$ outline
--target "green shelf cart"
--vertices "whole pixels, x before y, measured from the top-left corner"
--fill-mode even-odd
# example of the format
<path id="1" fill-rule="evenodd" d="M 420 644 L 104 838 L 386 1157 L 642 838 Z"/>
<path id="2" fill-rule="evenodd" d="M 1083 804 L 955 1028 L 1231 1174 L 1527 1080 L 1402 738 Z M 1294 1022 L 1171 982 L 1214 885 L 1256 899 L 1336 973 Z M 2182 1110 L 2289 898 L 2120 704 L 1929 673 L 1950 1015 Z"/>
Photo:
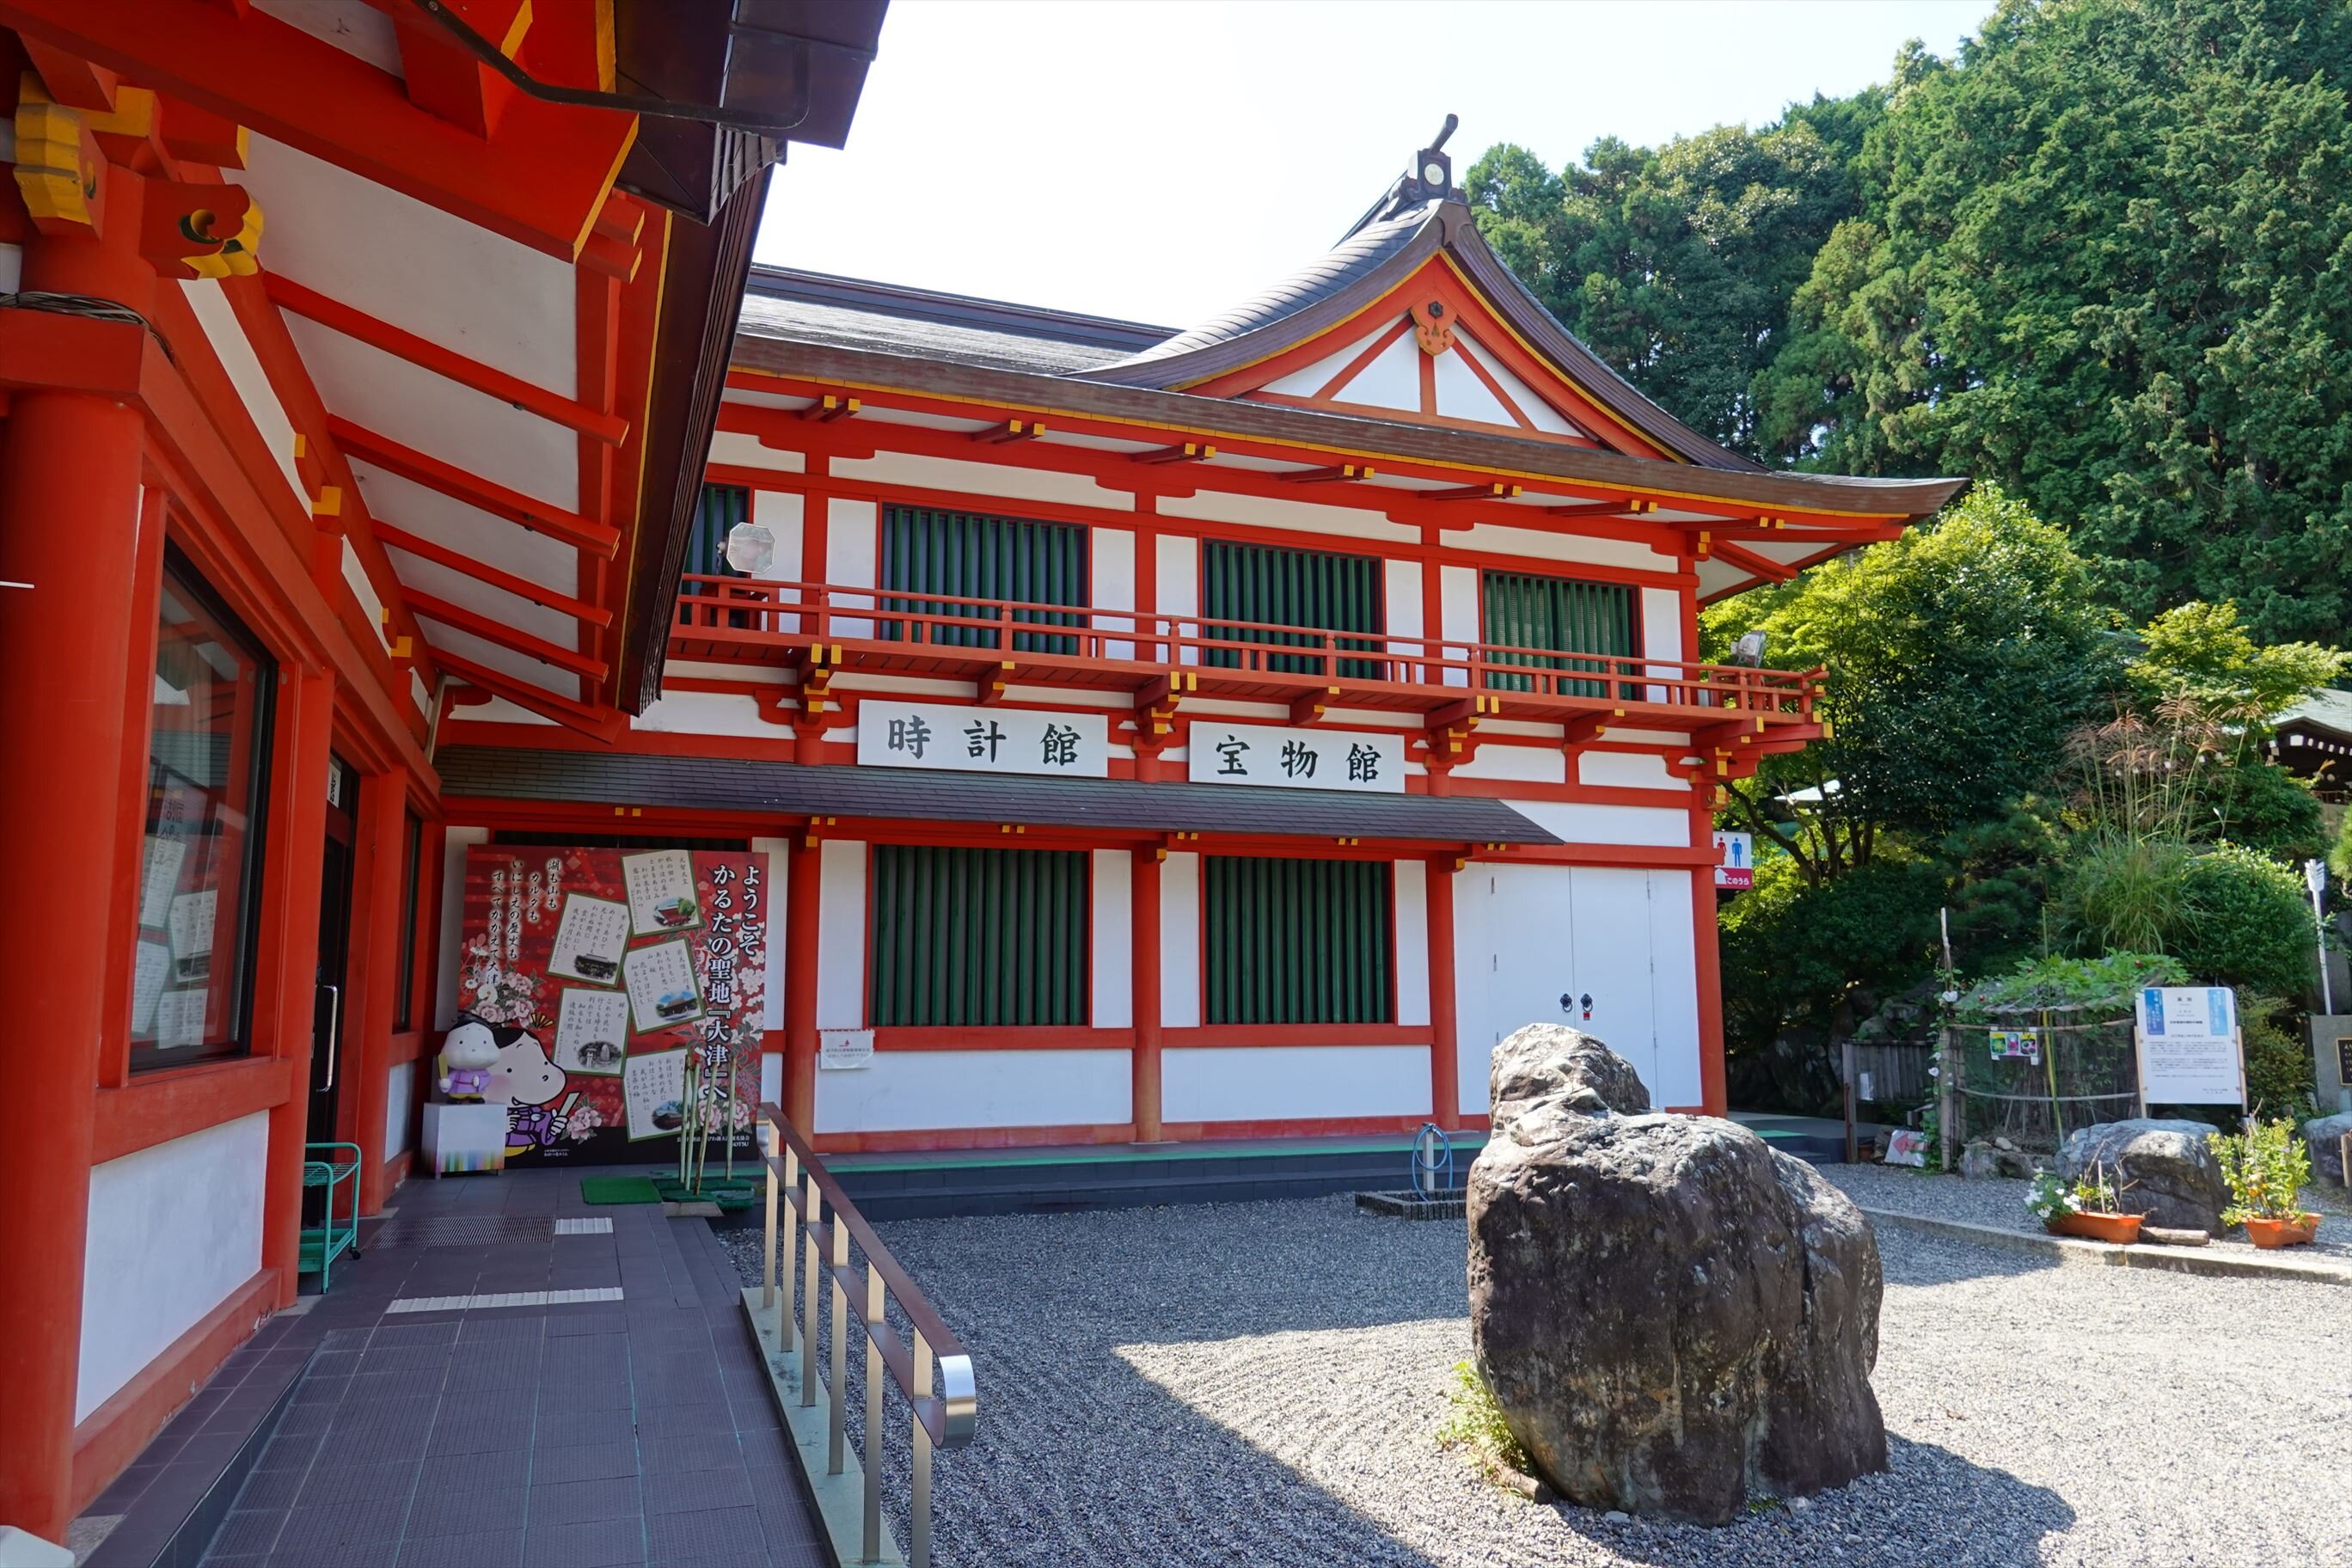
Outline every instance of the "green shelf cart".
<path id="1" fill-rule="evenodd" d="M 357 1180 L 362 1153 L 356 1144 L 346 1142 L 306 1143 L 302 1182 L 305 1188 L 323 1188 L 323 1221 L 319 1226 L 303 1228 L 299 1234 L 299 1271 L 320 1274 L 321 1294 L 329 1289 L 333 1259 L 347 1252 L 358 1258 L 359 1187 Z M 347 1193 L 348 1197 L 339 1215 L 337 1197 Z"/>

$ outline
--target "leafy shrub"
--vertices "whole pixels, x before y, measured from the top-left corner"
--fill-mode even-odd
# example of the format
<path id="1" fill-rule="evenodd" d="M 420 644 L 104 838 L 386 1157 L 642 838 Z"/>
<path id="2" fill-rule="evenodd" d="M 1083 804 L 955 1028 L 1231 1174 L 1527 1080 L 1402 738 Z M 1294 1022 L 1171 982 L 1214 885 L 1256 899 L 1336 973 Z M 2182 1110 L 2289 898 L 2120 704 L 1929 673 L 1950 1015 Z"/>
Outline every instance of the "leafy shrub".
<path id="1" fill-rule="evenodd" d="M 2315 1084 L 2313 1055 L 2303 1041 L 2276 1021 L 2284 1005 L 2277 997 L 2247 996 L 2240 1006 L 2249 1110 L 2302 1121 L 2315 1114 Z"/>
<path id="2" fill-rule="evenodd" d="M 2209 820 L 2221 827 L 2217 836 L 2279 860 L 2296 864 L 2326 853 L 2328 843 L 2321 805 L 2307 784 L 2279 766 L 2264 761 L 2250 761 L 2222 770 L 2207 779 L 2199 804 Z"/>
<path id="3" fill-rule="evenodd" d="M 2190 977 L 2180 961 L 2159 953 L 2118 951 L 2093 960 L 2052 956 L 2021 962 L 2008 974 L 1983 979 L 1964 993 L 1958 1005 L 1962 1016 L 1978 1019 L 2032 1011 L 2103 1005 L 2126 1005 L 2142 987 L 2187 984 Z"/>
<path id="4" fill-rule="evenodd" d="M 2292 1121 L 2281 1120 L 2255 1123 L 2244 1135 L 2208 1134 L 2208 1140 L 2235 1201 L 2221 1215 L 2225 1225 L 2240 1225 L 2249 1218 L 2296 1218 L 2303 1213 L 2299 1192 L 2310 1180 L 2309 1153 Z"/>
<path id="5" fill-rule="evenodd" d="M 1466 1361 L 1454 1364 L 1455 1387 L 1447 1393 L 1451 1410 L 1437 1434 L 1441 1447 L 1462 1448 L 1490 1479 L 1502 1469 L 1528 1472 L 1530 1465 L 1523 1448 L 1510 1430 L 1496 1400 L 1473 1363 Z"/>
<path id="6" fill-rule="evenodd" d="M 2196 980 L 2242 987 L 2264 994 L 2296 995 L 2308 987 L 2313 968 L 2312 929 L 2304 884 L 2297 874 L 2252 850 L 2223 844 L 2192 857 L 2184 871 L 2185 917 L 2163 945 L 2183 962 Z"/>
<path id="7" fill-rule="evenodd" d="M 2140 837 L 2119 834 L 2098 834 L 2082 840 L 2060 884 L 2059 912 L 2064 929 L 2074 944 L 2094 952 L 2162 952 L 2187 912 L 2186 868 L 2191 851 L 2183 840 L 2168 837 Z"/>

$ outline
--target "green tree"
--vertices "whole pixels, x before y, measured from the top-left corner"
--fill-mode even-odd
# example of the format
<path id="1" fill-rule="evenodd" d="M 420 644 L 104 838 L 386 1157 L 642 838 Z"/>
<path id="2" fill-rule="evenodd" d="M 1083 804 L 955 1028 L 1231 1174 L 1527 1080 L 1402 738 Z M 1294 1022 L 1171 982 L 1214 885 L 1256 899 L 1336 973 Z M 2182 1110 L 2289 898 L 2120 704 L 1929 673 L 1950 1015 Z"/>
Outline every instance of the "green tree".
<path id="1" fill-rule="evenodd" d="M 1880 110 L 1876 91 L 1791 107 L 1780 121 L 1759 131 L 1724 126 L 1651 150 L 1605 137 L 1558 174 L 1523 147 L 1492 147 L 1468 172 L 1464 184 L 1485 237 L 1511 268 L 1572 331 L 1637 386 L 1695 427 L 1738 450 L 1758 451 L 1750 384 L 1771 363 L 1785 326 L 1790 297 L 1811 273 L 1814 253 L 1835 223 L 1856 210 L 1857 191 L 1847 168 Z"/>
<path id="2" fill-rule="evenodd" d="M 1729 600 L 1707 612 L 1705 630 L 1715 647 L 1748 630 L 1764 631 L 1768 656 L 1778 666 L 1827 669 L 1822 708 L 1834 732 L 1796 755 L 1767 758 L 1754 778 L 1732 785 L 1728 807 L 1735 821 L 1790 853 L 1807 879 L 1824 883 L 1868 863 L 1889 833 L 1936 838 L 2008 816 L 2018 799 L 2043 786 L 2057 767 L 2065 738 L 2098 710 L 2121 681 L 2121 647 L 2089 595 L 2087 567 L 2061 530 L 2038 521 L 2025 506 L 1990 485 L 1976 488 L 1932 524 L 1810 571 L 1788 584 Z"/>
<path id="3" fill-rule="evenodd" d="M 1952 63 L 1907 53 L 1855 163 L 1861 205 L 1824 239 L 1753 396 L 1759 445 L 1778 460 L 1864 473 L 1960 472 L 1993 478 L 2074 530 L 2109 598 L 2138 618 L 2187 599 L 2235 599 L 2259 637 L 2344 640 L 2352 622 L 2352 8 L 2338 0 L 2006 0 Z"/>
<path id="4" fill-rule="evenodd" d="M 2155 700 L 2186 696 L 2245 725 L 2250 738 L 2257 738 L 2268 721 L 2313 690 L 2332 684 L 2346 669 L 2347 654 L 2302 640 L 2260 647 L 2242 622 L 2235 603 L 2191 601 L 2159 614 L 2139 630 L 2143 650 L 2129 668 L 2134 679 Z"/>

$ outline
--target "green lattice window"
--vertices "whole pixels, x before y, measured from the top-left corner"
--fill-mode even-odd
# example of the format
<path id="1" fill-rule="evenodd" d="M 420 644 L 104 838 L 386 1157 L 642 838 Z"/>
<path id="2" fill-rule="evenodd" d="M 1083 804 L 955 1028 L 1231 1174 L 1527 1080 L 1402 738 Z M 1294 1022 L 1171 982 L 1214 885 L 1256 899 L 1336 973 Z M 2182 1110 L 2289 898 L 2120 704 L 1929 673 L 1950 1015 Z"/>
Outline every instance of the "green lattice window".
<path id="1" fill-rule="evenodd" d="M 1633 658 L 1639 650 L 1633 588 L 1629 586 L 1488 570 L 1483 577 L 1485 643 L 1516 650 L 1551 649 L 1565 655 L 1597 655 L 1615 658 Z M 1489 654 L 1490 661 L 1538 668 L 1603 675 L 1612 671 L 1604 658 L 1555 658 L 1538 653 L 1515 651 Z M 1486 683 L 1493 689 L 1523 691 L 1544 689 L 1538 678 L 1489 671 Z M 1557 689 L 1566 695 L 1601 697 L 1610 689 L 1606 680 L 1561 679 Z M 1635 696 L 1636 688 L 1620 685 L 1620 696 Z"/>
<path id="2" fill-rule="evenodd" d="M 1086 527 L 915 508 L 886 507 L 881 513 L 880 578 L 882 611 L 974 618 L 975 608 L 946 600 L 981 599 L 1075 607 L 1069 612 L 1029 609 L 1013 612 L 1014 622 L 1032 625 L 1083 626 L 1090 598 Z M 887 641 L 919 637 L 942 646 L 998 648 L 1003 634 L 992 626 L 919 624 L 886 619 L 877 634 Z M 1016 631 L 1013 651 L 1068 655 L 1080 651 L 1075 636 Z"/>
<path id="3" fill-rule="evenodd" d="M 1085 852 L 881 845 L 873 849 L 868 1018 L 875 1026 L 1084 1025 L 1087 1021 L 1088 857 Z"/>
<path id="4" fill-rule="evenodd" d="M 1392 1019 L 1392 932 L 1390 867 L 1381 862 L 1212 856 L 1203 859 L 1208 1024 L 1383 1024 Z"/>
<path id="5" fill-rule="evenodd" d="M 1213 540 L 1203 542 L 1202 612 L 1206 636 L 1226 641 L 1286 646 L 1316 646 L 1324 640 L 1317 632 L 1381 632 L 1384 627 L 1381 562 L 1374 557 L 1241 544 Z M 1258 655 L 1230 647 L 1204 650 L 1204 663 L 1222 668 L 1261 668 L 1274 672 L 1379 679 L 1383 669 L 1379 660 L 1339 658 L 1336 672 L 1323 655 Z M 1380 652 L 1382 644 L 1375 638 L 1339 638 L 1339 648 Z"/>

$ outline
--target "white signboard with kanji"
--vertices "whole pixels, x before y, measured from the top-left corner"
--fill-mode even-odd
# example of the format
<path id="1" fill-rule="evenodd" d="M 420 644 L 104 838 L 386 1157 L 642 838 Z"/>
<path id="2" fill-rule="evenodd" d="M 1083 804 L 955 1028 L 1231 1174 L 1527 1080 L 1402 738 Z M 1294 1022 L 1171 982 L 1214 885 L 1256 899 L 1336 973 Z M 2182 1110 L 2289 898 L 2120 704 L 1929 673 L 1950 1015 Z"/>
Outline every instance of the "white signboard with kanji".
<path id="1" fill-rule="evenodd" d="M 2140 991 L 2135 1010 L 2143 1104 L 2244 1104 L 2244 1087 L 2238 1022 L 2232 991 L 2224 987 L 2148 987 Z"/>
<path id="2" fill-rule="evenodd" d="M 857 763 L 866 765 L 1014 774 L 1034 774 L 1099 778 L 1108 776 L 1108 721 L 1106 714 L 891 701 L 861 700 L 857 721 Z"/>
<path id="3" fill-rule="evenodd" d="M 1191 782 L 1391 794 L 1404 794 L 1404 736 L 1396 732 L 1366 732 L 1227 723 L 1197 719 L 1190 725 L 1188 776 Z"/>

